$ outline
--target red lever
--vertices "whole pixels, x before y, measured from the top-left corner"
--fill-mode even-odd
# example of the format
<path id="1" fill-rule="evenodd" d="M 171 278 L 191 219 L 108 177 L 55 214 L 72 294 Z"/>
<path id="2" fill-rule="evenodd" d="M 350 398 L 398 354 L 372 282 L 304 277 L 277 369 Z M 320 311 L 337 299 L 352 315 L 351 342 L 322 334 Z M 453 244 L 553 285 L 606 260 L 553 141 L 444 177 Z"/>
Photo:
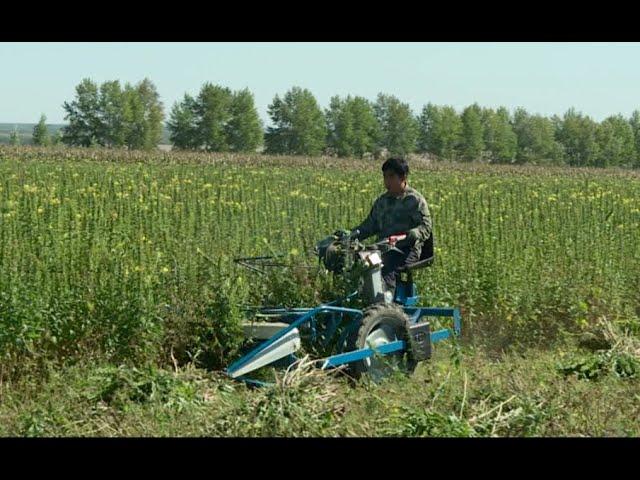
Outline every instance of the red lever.
<path id="1" fill-rule="evenodd" d="M 399 241 L 405 240 L 407 236 L 406 233 L 397 233 L 399 234 L 395 234 L 388 237 L 389 244 L 394 245 Z"/>

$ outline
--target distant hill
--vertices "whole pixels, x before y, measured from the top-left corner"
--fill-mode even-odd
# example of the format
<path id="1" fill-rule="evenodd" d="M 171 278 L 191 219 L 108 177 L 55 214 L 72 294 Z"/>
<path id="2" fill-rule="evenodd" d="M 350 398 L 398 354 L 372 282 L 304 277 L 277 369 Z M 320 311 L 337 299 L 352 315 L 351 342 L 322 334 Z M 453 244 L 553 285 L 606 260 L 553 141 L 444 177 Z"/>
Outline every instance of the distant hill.
<path id="1" fill-rule="evenodd" d="M 0 144 L 8 144 L 11 132 L 16 128 L 21 138 L 21 143 L 24 145 L 32 144 L 32 133 L 36 123 L 0 123 Z M 47 124 L 47 128 L 51 136 L 54 135 L 66 125 L 64 124 Z M 161 144 L 166 145 L 170 145 L 169 136 L 169 132 L 166 126 L 164 126 Z"/>

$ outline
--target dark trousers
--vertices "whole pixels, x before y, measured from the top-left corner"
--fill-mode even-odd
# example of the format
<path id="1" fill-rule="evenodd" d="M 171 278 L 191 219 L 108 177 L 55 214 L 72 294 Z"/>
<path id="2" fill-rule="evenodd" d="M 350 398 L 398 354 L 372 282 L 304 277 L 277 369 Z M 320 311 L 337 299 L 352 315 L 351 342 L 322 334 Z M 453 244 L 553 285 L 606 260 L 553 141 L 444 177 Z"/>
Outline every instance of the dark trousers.
<path id="1" fill-rule="evenodd" d="M 421 253 L 421 248 L 406 247 L 401 249 L 403 253 L 392 251 L 388 252 L 383 255 L 383 260 L 382 277 L 388 289 L 394 292 L 396 283 L 396 279 L 399 269 L 404 266 L 419 261 Z"/>

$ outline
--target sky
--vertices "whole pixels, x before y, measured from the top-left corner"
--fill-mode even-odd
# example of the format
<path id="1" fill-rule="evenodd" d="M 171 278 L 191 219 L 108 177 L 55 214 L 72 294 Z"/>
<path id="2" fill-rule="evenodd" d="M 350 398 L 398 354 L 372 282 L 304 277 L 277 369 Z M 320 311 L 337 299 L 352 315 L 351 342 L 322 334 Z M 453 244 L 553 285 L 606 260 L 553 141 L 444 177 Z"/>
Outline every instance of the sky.
<path id="1" fill-rule="evenodd" d="M 36 123 L 43 112 L 47 117 L 47 123 L 65 123 L 62 103 L 73 99 L 75 86 L 85 77 L 99 83 L 109 80 L 136 83 L 147 76 L 156 85 L 168 117 L 171 107 L 187 93 L 195 96 L 204 82 L 209 82 L 237 90 L 247 87 L 253 92 L 258 111 L 265 124 L 269 124 L 267 108 L 276 94 L 282 95 L 293 86 L 310 89 L 323 109 L 327 107 L 332 96 L 359 95 L 374 101 L 378 93 L 392 94 L 409 104 L 417 115 L 427 103 L 454 106 L 458 111 L 475 102 L 484 107 L 524 107 L 530 112 L 549 116 L 564 113 L 571 106 L 599 121 L 618 112 L 627 117 L 640 106 L 640 43 L 308 43 L 302 42 L 280 43 L 267 42 L 227 43 L 6 43 L 0 43 L 0 123 Z"/>

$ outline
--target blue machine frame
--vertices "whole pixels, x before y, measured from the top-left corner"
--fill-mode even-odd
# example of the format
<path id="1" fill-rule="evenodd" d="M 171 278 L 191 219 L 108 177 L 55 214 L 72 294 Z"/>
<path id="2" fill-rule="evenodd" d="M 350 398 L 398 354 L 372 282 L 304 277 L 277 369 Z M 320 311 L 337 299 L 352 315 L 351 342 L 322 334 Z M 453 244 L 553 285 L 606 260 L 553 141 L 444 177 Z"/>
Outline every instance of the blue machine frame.
<path id="1" fill-rule="evenodd" d="M 324 316 L 326 321 L 326 330 L 331 338 L 344 319 L 345 315 L 352 318 L 351 329 L 357 327 L 360 322 L 354 321 L 363 317 L 363 310 L 350 308 L 335 305 L 356 296 L 357 291 L 345 298 L 313 308 L 295 308 L 289 309 L 281 308 L 261 309 L 262 313 L 278 315 L 282 315 L 285 322 L 290 324 L 270 338 L 259 344 L 227 368 L 226 373 L 231 376 L 240 369 L 247 365 L 258 355 L 277 341 L 295 329 L 304 325 L 309 325 L 312 341 L 316 340 L 316 328 L 319 316 Z M 402 306 L 412 325 L 418 324 L 423 317 L 449 317 L 453 319 L 453 329 L 445 328 L 430 333 L 430 340 L 431 344 L 447 339 L 454 335 L 459 336 L 461 332 L 461 316 L 459 308 L 416 307 L 419 297 L 416 293 L 416 285 L 412 282 L 398 282 L 395 294 L 394 302 Z M 330 368 L 360 360 L 376 355 L 386 355 L 407 349 L 405 343 L 402 339 L 382 345 L 376 349 L 366 348 L 351 351 L 343 352 L 318 360 L 320 368 Z M 264 382 L 248 378 L 243 375 L 235 378 L 252 384 L 265 386 Z M 338 342 L 340 346 L 350 331 L 348 327 L 342 334 Z M 296 359 L 294 355 L 290 355 L 288 359 L 289 364 L 293 363 Z"/>

